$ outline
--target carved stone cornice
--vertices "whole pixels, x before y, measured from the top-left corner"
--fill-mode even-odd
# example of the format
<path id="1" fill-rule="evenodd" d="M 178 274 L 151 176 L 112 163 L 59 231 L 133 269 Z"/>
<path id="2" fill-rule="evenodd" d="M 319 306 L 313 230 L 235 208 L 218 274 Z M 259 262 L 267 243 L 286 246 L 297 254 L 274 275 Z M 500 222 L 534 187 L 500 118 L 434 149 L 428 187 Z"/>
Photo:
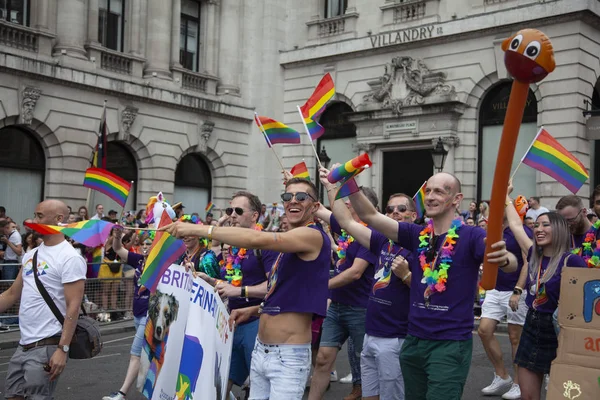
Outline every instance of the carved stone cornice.
<path id="1" fill-rule="evenodd" d="M 365 143 L 357 142 L 359 143 L 352 144 L 353 151 L 357 151 L 358 152 L 360 151 L 365 153 L 369 153 L 375 149 L 377 147 L 373 144 L 369 143 Z"/>
<path id="2" fill-rule="evenodd" d="M 206 154 L 208 150 L 208 142 L 211 136 L 214 129 L 215 123 L 212 121 L 205 121 L 200 127 L 200 133 L 199 131 L 200 136 L 199 141 L 198 148 L 201 153 Z"/>
<path id="3" fill-rule="evenodd" d="M 30 125 L 34 117 L 34 113 L 35 107 L 40 96 L 42 91 L 38 88 L 32 87 L 25 87 L 22 92 L 21 111 L 21 123 L 26 125 Z"/>
<path id="4" fill-rule="evenodd" d="M 131 106 L 126 106 L 121 113 L 121 134 L 122 140 L 127 141 L 129 138 L 130 133 L 130 129 L 134 122 L 137 116 L 139 109 Z"/>

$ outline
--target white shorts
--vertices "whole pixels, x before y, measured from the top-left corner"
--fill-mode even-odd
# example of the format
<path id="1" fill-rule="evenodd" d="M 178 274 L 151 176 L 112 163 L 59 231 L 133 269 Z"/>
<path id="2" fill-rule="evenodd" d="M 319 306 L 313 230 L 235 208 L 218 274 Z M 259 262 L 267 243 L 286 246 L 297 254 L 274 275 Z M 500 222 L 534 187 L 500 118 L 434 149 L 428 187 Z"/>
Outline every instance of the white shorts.
<path id="1" fill-rule="evenodd" d="M 523 326 L 524 324 L 528 309 L 525 301 L 526 297 L 526 292 L 522 293 L 520 297 L 517 311 L 513 312 L 509 305 L 509 300 L 513 293 L 512 291 L 499 291 L 495 289 L 486 291 L 485 298 L 482 308 L 481 318 L 486 318 L 495 320 L 499 322 L 506 316 L 508 324 L 511 324 Z"/>
<path id="2" fill-rule="evenodd" d="M 384 338 L 376 337 L 365 334 L 361 356 L 361 368 L 362 396 L 366 397 L 379 396 L 380 400 L 404 400 L 404 383 L 399 358 L 404 338 Z"/>

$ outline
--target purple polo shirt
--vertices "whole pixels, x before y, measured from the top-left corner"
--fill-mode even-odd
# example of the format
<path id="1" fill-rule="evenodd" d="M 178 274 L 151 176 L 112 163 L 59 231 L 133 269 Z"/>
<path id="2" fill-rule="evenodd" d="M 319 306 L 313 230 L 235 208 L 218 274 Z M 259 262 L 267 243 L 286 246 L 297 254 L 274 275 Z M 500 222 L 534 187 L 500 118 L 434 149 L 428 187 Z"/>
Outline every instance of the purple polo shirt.
<path id="1" fill-rule="evenodd" d="M 144 267 L 145 259 L 143 255 L 132 252 L 129 252 L 127 258 L 127 264 L 131 266 L 135 269 L 133 280 L 134 284 L 133 311 L 134 316 L 139 318 L 146 316 L 148 309 L 148 304 L 150 292 L 148 289 L 143 290 L 140 295 L 139 290 L 141 286 L 138 282 Z"/>
<path id="2" fill-rule="evenodd" d="M 557 309 L 560 295 L 560 288 L 562 271 L 565 262 L 565 258 L 569 256 L 567 261 L 568 267 L 579 267 L 583 268 L 587 267 L 585 262 L 581 257 L 566 251 L 561 257 L 555 273 L 548 281 L 541 285 L 544 291 L 538 297 L 535 307 L 533 302 L 536 298 L 537 276 L 537 272 L 540 267 L 540 264 L 534 265 L 529 264 L 529 272 L 527 280 L 527 291 L 526 304 L 530 307 L 541 313 L 553 314 L 556 309 Z M 543 256 L 541 261 L 540 280 L 549 265 L 550 257 Z M 528 252 L 528 263 L 531 259 L 533 245 Z"/>
<path id="3" fill-rule="evenodd" d="M 409 251 L 401 247 L 376 231 L 371 230 L 370 251 L 377 256 L 377 262 L 375 268 L 374 284 L 370 292 L 365 321 L 365 332 L 372 336 L 386 338 L 403 338 L 407 335 L 410 290 L 409 286 L 403 283 L 391 270 L 392 261 L 399 255 L 407 259 L 410 264 L 415 264 L 416 260 Z M 419 266 L 417 265 L 408 268 L 413 269 Z"/>
<path id="4" fill-rule="evenodd" d="M 331 300 L 345 305 L 366 308 L 367 306 L 370 291 L 373 285 L 374 269 L 374 265 L 377 260 L 371 251 L 361 246 L 356 240 L 347 247 L 346 256 L 342 263 L 337 261 L 334 272 L 335 277 L 352 266 L 356 258 L 362 259 L 368 262 L 369 264 L 359 279 L 348 284 L 342 287 L 331 290 Z M 330 220 L 330 224 L 331 230 L 341 236 L 341 227 L 335 218 L 332 213 Z"/>
<path id="5" fill-rule="evenodd" d="M 508 227 L 503 230 L 503 237 L 506 244 L 506 249 L 513 254 L 514 254 L 518 262 L 518 266 L 517 271 L 510 273 L 506 273 L 499 269 L 498 270 L 497 280 L 495 289 L 499 291 L 508 291 L 512 292 L 518 281 L 524 262 L 521 249 L 512 231 Z M 533 232 L 526 226 L 522 226 L 529 238 L 533 238 Z"/>
<path id="6" fill-rule="evenodd" d="M 466 340 L 471 338 L 474 324 L 474 314 L 473 305 L 477 286 L 479 267 L 483 261 L 485 252 L 485 231 L 478 227 L 462 225 L 458 232 L 459 237 L 452 256 L 453 262 L 448 272 L 448 278 L 445 291 L 431 295 L 429 307 L 425 304 L 424 295 L 426 284 L 421 282 L 424 273 L 418 261 L 410 265 L 413 275 L 411 280 L 410 299 L 411 307 L 408 328 L 408 334 L 418 338 L 430 340 Z M 398 244 L 414 253 L 418 258 L 419 235 L 424 227 L 413 224 L 398 222 Z M 438 253 L 444 241 L 446 234 L 438 236 L 436 247 Z"/>

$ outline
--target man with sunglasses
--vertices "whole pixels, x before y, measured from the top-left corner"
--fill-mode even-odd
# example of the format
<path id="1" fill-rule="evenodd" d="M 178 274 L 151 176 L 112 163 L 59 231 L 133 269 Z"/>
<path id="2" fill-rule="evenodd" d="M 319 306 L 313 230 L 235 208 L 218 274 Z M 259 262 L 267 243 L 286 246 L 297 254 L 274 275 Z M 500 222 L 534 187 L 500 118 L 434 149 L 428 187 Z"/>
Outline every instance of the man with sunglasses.
<path id="1" fill-rule="evenodd" d="M 329 171 L 321 169 L 321 181 L 327 190 L 330 204 L 333 204 L 333 215 L 330 220 L 335 221 L 359 243 L 370 251 L 376 257 L 375 278 L 367 294 L 368 298 L 366 309 L 364 342 L 360 358 L 362 379 L 362 398 L 366 400 L 387 399 L 404 400 L 404 385 L 399 358 L 403 342 L 407 332 L 411 275 L 409 263 L 415 264 L 416 260 L 410 252 L 384 236 L 356 221 L 341 200 L 335 200 L 336 186 L 328 182 L 327 178 Z M 416 218 L 414 201 L 406 195 L 399 193 L 390 196 L 386 208 L 386 216 L 395 220 L 413 223 Z M 391 263 L 396 260 L 394 267 Z"/>
<path id="2" fill-rule="evenodd" d="M 322 206 L 316 216 L 330 225 L 332 234 L 338 234 L 338 259 L 335 266 L 334 275 L 329 281 L 331 303 L 327 311 L 327 315 L 323 323 L 319 348 L 308 399 L 321 399 L 328 387 L 330 380 L 330 371 L 335 370 L 335 362 L 339 351 L 348 338 L 352 340 L 355 356 L 353 362 L 351 354 L 349 357 L 352 369 L 352 392 L 343 400 L 354 400 L 362 397 L 362 388 L 360 364 L 360 355 L 362 351 L 365 332 L 365 318 L 370 289 L 373 285 L 374 267 L 377 258 L 366 248 L 353 238 L 349 232 L 344 232 L 331 212 Z M 329 191 L 327 195 L 335 201 L 335 186 L 328 183 L 326 187 Z M 370 191 L 369 198 L 373 205 L 377 207 L 378 199 L 374 192 Z M 355 220 L 360 221 L 350 206 L 349 202 L 347 211 Z"/>
<path id="3" fill-rule="evenodd" d="M 270 271 L 277 254 L 269 251 L 262 251 L 251 248 L 239 248 L 232 246 L 226 252 L 222 252 L 219 257 L 225 264 L 231 264 L 233 270 L 239 267 L 241 275 L 241 281 L 234 281 L 223 274 L 220 281 L 202 274 L 202 278 L 212 285 L 223 299 L 229 299 L 228 304 L 229 310 L 242 309 L 259 305 L 267 292 L 267 276 Z M 250 372 L 252 354 L 258 332 L 259 324 L 258 318 L 254 317 L 237 325 L 234 335 L 228 387 L 228 393 L 234 384 L 241 387 L 249 376 Z M 261 205 L 260 199 L 252 193 L 245 191 L 238 191 L 233 196 L 229 206 L 225 211 L 226 217 L 220 219 L 219 224 L 228 222 L 231 227 L 244 228 L 252 233 L 255 229 L 260 215 Z M 239 260 L 239 266 L 235 263 Z"/>
<path id="4" fill-rule="evenodd" d="M 441 399 L 456 400 L 461 398 L 471 362 L 472 348 L 472 333 L 474 322 L 473 305 L 480 265 L 486 256 L 489 262 L 496 264 L 506 272 L 513 272 L 517 266 L 516 257 L 507 251 L 505 243 L 501 241 L 492 245 L 493 252 L 485 255 L 485 231 L 479 228 L 462 225 L 462 218 L 455 218 L 455 210 L 463 198 L 460 181 L 453 174 L 437 173 L 429 179 L 426 187 L 425 208 L 430 220 L 426 227 L 395 221 L 377 212 L 361 192 L 350 195 L 350 199 L 354 208 L 361 219 L 374 229 L 418 256 L 417 261 L 411 265 L 410 307 L 407 334 L 400 357 L 402 372 L 404 379 L 406 399 Z M 440 249 L 445 246 L 443 253 L 447 281 L 432 278 L 440 273 Z M 424 271 L 433 279 L 423 282 Z"/>
<path id="5" fill-rule="evenodd" d="M 250 399 L 302 399 L 311 364 L 311 327 L 313 314 L 325 316 L 327 306 L 329 269 L 331 245 L 325 232 L 312 222 L 320 205 L 317 199 L 317 189 L 311 182 L 300 178 L 292 178 L 286 182 L 285 193 L 281 196 L 291 229 L 287 232 L 261 232 L 235 227 L 211 227 L 178 223 L 161 228 L 178 237 L 192 235 L 214 239 L 240 247 L 269 250 L 279 253 L 269 275 L 267 291 L 263 305 L 232 310 L 230 324 L 237 326 L 260 313 L 258 338 L 252 355 Z"/>

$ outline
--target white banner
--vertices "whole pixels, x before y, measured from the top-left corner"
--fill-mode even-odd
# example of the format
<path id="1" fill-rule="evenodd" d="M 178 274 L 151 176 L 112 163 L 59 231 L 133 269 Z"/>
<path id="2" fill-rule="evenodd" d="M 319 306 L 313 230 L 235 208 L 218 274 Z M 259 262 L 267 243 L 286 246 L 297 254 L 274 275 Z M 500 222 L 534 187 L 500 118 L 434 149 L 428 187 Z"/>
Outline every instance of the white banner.
<path id="1" fill-rule="evenodd" d="M 138 389 L 150 400 L 227 400 L 226 388 L 228 380 L 233 334 L 227 323 L 229 316 L 227 309 L 212 287 L 200 278 L 192 279 L 192 275 L 181 266 L 175 264 L 170 266 L 161 279 L 156 294 L 151 296 L 143 351 L 141 357 L 141 367 L 138 379 Z"/>

